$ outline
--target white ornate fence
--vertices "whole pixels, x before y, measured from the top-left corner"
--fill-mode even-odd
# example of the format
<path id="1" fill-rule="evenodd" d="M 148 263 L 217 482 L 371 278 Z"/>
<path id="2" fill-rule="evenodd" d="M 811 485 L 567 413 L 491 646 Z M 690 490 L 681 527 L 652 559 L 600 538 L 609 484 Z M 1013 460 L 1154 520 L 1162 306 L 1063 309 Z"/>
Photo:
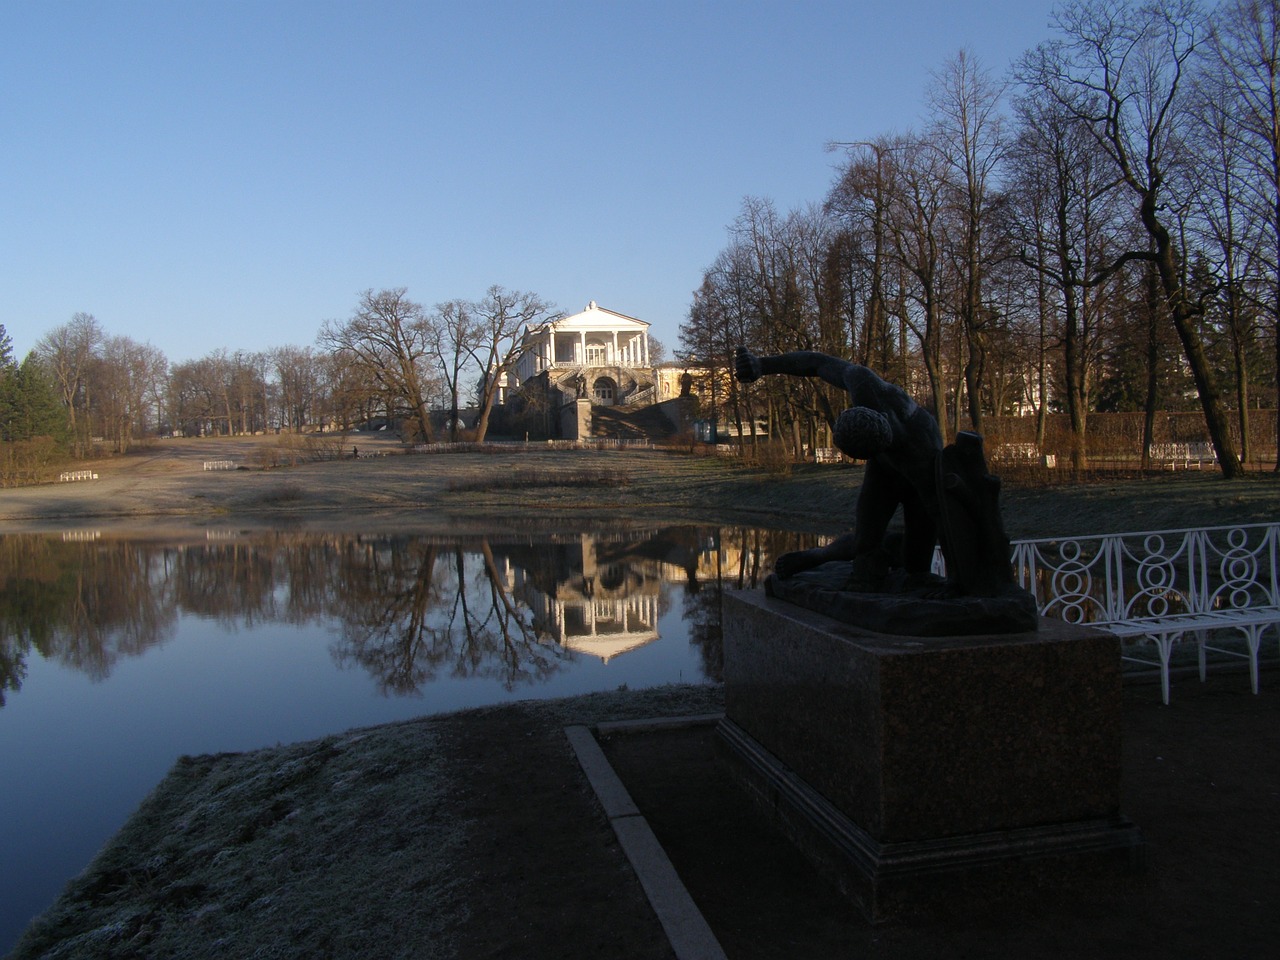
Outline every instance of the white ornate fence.
<path id="1" fill-rule="evenodd" d="M 1269 625 L 1280 631 L 1280 574 L 1276 567 L 1280 547 L 1280 523 L 1274 523 L 1019 541 L 1014 544 L 1013 564 L 1018 583 L 1033 593 L 1043 616 L 1101 627 L 1125 639 L 1125 659 L 1152 662 L 1140 656 L 1139 644 L 1155 643 L 1165 703 L 1169 697 L 1169 664 L 1174 645 L 1190 633 L 1197 641 L 1202 679 L 1208 650 L 1249 659 L 1252 689 L 1258 691 L 1258 655 L 1262 634 Z M 1237 631 L 1244 636 L 1246 653 L 1211 646 L 1214 631 Z"/>

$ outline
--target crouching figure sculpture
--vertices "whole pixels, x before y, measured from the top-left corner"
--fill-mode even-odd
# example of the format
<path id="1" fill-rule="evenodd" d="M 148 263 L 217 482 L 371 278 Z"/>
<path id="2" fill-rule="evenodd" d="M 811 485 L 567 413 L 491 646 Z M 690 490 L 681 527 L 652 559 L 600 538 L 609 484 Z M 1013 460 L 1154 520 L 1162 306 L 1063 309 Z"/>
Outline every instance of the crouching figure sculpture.
<path id="1" fill-rule="evenodd" d="M 980 435 L 961 432 L 954 443 L 944 448 L 936 419 L 902 390 L 863 366 L 819 352 L 799 351 L 760 357 L 739 346 L 735 360 L 735 377 L 744 384 L 775 374 L 819 378 L 846 391 L 851 405 L 836 418 L 833 441 L 847 456 L 866 461 L 865 477 L 856 503 L 854 530 L 826 546 L 782 555 L 766 588 L 774 595 L 833 613 L 892 632 L 916 632 L 926 635 L 1034 630 L 1037 620 L 1033 598 L 1015 584 L 1010 561 L 1010 543 L 1003 526 L 999 506 L 1000 480 L 987 471 Z M 815 587 L 813 580 L 789 584 L 801 574 L 836 561 L 849 564 L 834 575 L 844 578 L 833 598 L 829 581 Z M 903 509 L 900 553 L 887 533 L 899 506 Z M 945 580 L 930 573 L 935 546 L 940 544 L 946 563 Z M 876 595 L 871 603 L 857 595 Z"/>

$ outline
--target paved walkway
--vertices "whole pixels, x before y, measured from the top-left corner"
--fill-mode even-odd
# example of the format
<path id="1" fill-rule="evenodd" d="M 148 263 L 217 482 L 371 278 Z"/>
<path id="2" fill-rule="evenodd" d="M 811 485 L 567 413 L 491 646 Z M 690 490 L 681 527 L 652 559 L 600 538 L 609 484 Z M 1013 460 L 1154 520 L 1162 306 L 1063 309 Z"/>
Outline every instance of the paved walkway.
<path id="1" fill-rule="evenodd" d="M 1274 956 L 1280 935 L 1280 725 L 1280 677 L 1268 671 L 1259 696 L 1249 694 L 1247 676 L 1235 674 L 1177 682 L 1171 706 L 1160 705 L 1158 685 L 1126 686 L 1124 812 L 1140 826 L 1147 842 L 1148 870 L 1139 880 L 1028 890 L 1014 901 L 955 903 L 913 920 L 876 928 L 869 926 L 820 879 L 771 828 L 743 804 L 717 762 L 710 725 L 601 737 L 609 761 L 670 859 L 725 955 L 731 958 L 916 958 L 1255 957 Z M 684 956 L 715 956 L 698 950 Z"/>

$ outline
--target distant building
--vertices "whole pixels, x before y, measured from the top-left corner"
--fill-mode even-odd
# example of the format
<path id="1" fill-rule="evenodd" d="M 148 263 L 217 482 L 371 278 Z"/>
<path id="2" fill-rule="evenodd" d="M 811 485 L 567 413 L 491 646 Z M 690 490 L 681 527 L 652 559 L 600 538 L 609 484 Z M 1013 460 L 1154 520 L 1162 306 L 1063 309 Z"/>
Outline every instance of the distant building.
<path id="1" fill-rule="evenodd" d="M 528 328 L 523 335 L 520 354 L 513 368 L 508 387 L 515 390 L 542 376 L 546 377 L 548 385 L 570 399 L 586 399 L 597 405 L 609 406 L 629 400 L 635 403 L 637 392 L 654 387 L 649 357 L 648 323 L 602 307 L 592 300 L 583 311 Z"/>

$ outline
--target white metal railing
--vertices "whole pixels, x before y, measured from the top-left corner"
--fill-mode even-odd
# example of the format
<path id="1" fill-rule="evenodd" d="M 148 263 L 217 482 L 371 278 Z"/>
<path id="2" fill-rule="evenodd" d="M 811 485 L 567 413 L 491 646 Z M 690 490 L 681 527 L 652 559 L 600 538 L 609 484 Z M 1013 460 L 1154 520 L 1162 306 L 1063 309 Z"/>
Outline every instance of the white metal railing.
<path id="1" fill-rule="evenodd" d="M 90 480 L 94 480 L 98 479 L 98 474 L 91 470 L 77 470 L 75 471 L 68 471 L 60 473 L 59 478 L 59 482 L 68 482 Z"/>
<path id="2" fill-rule="evenodd" d="M 1038 446 L 1034 443 L 1008 443 L 995 446 L 991 452 L 989 459 L 994 464 L 1002 463 L 1011 464 L 1036 464 L 1050 468 L 1056 468 L 1056 454 L 1043 454 Z"/>
<path id="3" fill-rule="evenodd" d="M 1268 626 L 1280 627 L 1280 571 L 1276 568 L 1280 549 L 1280 522 L 1243 525 L 1017 541 L 1013 546 L 1013 567 L 1018 583 L 1033 594 L 1042 616 L 1097 626 L 1132 642 L 1155 642 L 1165 703 L 1169 702 L 1169 660 L 1175 644 L 1189 633 L 1197 639 L 1202 680 L 1204 675 L 1206 650 L 1249 659 L 1252 689 L 1257 693 L 1260 637 Z M 1213 631 L 1234 630 L 1243 634 L 1247 650 L 1244 654 L 1209 645 Z M 1125 658 L 1132 661 L 1151 662 L 1132 651 Z"/>
<path id="4" fill-rule="evenodd" d="M 202 462 L 204 471 L 221 470 L 230 470 L 235 469 L 235 463 L 231 460 L 210 460 Z"/>

